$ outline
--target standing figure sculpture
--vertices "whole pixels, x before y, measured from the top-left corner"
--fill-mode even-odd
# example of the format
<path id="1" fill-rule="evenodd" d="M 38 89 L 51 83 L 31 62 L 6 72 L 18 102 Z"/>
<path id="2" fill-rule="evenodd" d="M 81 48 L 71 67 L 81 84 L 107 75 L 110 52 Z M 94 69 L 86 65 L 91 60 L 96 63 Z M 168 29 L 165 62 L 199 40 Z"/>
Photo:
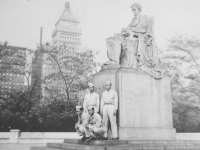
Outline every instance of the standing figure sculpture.
<path id="1" fill-rule="evenodd" d="M 112 138 L 113 140 L 117 140 L 118 138 L 118 134 L 116 118 L 118 107 L 118 97 L 117 92 L 111 89 L 111 83 L 110 81 L 106 81 L 106 92 L 105 90 L 102 94 L 101 103 L 101 113 L 103 116 L 103 123 L 105 124 L 106 130 L 106 134 L 105 132 L 104 136 L 106 140 L 108 137 L 108 121 L 110 121 L 111 125 L 112 134 Z"/>
<path id="2" fill-rule="evenodd" d="M 123 28 L 121 32 L 121 34 L 115 34 L 114 37 L 109 38 L 106 40 L 107 44 L 108 58 L 110 59 L 110 63 L 115 64 L 119 64 L 123 67 L 129 68 L 140 69 L 155 78 L 158 79 L 162 78 L 164 73 L 163 72 L 158 66 L 159 60 L 157 57 L 156 45 L 155 41 L 154 32 L 154 25 L 153 18 L 149 18 L 145 15 L 141 15 L 142 6 L 136 3 L 131 6 L 132 12 L 133 10 L 134 17 L 130 24 L 129 24 L 127 28 Z"/>

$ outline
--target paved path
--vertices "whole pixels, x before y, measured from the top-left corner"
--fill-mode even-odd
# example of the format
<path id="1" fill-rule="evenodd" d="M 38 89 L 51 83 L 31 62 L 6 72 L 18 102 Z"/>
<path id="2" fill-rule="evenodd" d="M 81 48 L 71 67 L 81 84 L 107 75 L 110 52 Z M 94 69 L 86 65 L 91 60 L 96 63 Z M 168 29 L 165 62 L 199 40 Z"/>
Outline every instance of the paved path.
<path id="1" fill-rule="evenodd" d="M 31 144 L 33 143 L 29 144 L 25 143 L 27 144 L 4 144 L 0 143 L 0 150 L 30 150 L 30 147 L 35 146 L 44 146 L 47 144 Z"/>

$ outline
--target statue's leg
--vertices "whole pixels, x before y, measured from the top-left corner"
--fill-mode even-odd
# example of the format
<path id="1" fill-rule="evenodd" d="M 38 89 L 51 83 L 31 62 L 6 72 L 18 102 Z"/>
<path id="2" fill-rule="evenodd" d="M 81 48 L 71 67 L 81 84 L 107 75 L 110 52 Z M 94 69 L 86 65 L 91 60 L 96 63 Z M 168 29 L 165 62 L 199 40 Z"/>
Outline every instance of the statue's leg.
<path id="1" fill-rule="evenodd" d="M 106 41 L 107 45 L 108 57 L 111 61 L 113 61 L 118 64 L 119 64 L 120 60 L 121 48 L 122 42 L 124 39 L 122 35 L 120 34 L 115 34 L 114 37 L 108 38 Z"/>
<path id="2" fill-rule="evenodd" d="M 127 40 L 124 40 L 122 43 L 122 49 L 121 53 L 120 62 L 121 67 L 130 68 L 129 66 L 130 52 L 128 47 Z"/>
<path id="3" fill-rule="evenodd" d="M 137 59 L 136 55 L 137 51 L 137 41 L 131 40 L 127 40 L 122 43 L 123 50 L 122 50 L 124 54 L 124 57 L 120 58 L 124 61 L 122 61 L 122 65 L 124 65 L 126 67 L 131 68 L 135 68 L 136 70 L 137 66 Z"/>
<path id="4" fill-rule="evenodd" d="M 137 62 L 137 55 L 136 57 L 137 53 L 137 49 L 138 41 L 131 40 L 129 43 L 129 48 L 131 52 L 131 59 L 132 63 L 131 64 L 131 68 L 137 69 L 138 68 L 137 65 L 138 67 Z"/>

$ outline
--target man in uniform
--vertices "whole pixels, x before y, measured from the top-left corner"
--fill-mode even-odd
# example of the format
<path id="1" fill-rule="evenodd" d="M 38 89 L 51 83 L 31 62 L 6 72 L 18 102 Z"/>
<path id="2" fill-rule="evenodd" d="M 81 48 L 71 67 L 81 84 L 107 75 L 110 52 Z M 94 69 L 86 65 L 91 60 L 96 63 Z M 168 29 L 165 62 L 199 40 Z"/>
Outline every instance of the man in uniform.
<path id="1" fill-rule="evenodd" d="M 87 108 L 91 106 L 93 106 L 95 110 L 96 113 L 100 112 L 99 111 L 99 96 L 98 94 L 94 92 L 94 84 L 92 83 L 88 83 L 89 91 L 89 93 L 85 95 L 83 104 L 84 112 L 88 112 Z"/>
<path id="2" fill-rule="evenodd" d="M 106 129 L 102 122 L 102 120 L 101 116 L 97 113 L 95 111 L 93 106 L 89 106 L 88 108 L 88 112 L 90 116 L 89 115 L 89 120 L 87 124 L 86 123 L 87 135 L 91 137 L 87 139 L 89 140 L 87 141 L 94 139 L 102 139 L 104 138 L 104 134 L 106 131 Z"/>
<path id="3" fill-rule="evenodd" d="M 118 133 L 117 129 L 116 116 L 118 108 L 118 96 L 116 92 L 117 91 L 112 90 L 111 87 L 111 83 L 110 81 L 106 81 L 106 92 L 105 90 L 102 94 L 101 105 L 101 113 L 103 116 L 103 122 L 105 125 L 106 129 L 105 138 L 107 138 L 108 126 L 108 119 L 110 119 L 112 134 L 112 140 L 118 140 Z"/>
<path id="4" fill-rule="evenodd" d="M 86 124 L 87 124 L 89 120 L 89 116 L 88 113 L 84 113 L 83 110 L 84 109 L 80 106 L 76 106 L 76 111 L 78 115 L 78 121 L 75 126 L 75 130 L 77 131 L 78 135 L 83 136 L 82 139 L 83 140 L 85 140 L 87 138 L 86 133 Z"/>

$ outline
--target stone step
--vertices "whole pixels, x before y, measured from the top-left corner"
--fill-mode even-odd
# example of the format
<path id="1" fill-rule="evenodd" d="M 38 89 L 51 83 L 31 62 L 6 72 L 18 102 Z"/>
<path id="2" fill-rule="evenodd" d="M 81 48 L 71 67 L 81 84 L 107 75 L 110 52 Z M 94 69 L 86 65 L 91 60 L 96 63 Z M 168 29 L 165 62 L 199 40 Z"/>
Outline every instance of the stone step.
<path id="1" fill-rule="evenodd" d="M 200 140 L 193 141 L 179 140 L 129 140 L 128 144 L 143 144 L 147 143 L 160 144 L 199 144 L 200 146 Z"/>
<path id="2" fill-rule="evenodd" d="M 198 145 L 173 145 L 169 146 L 117 146 L 107 147 L 107 149 L 105 150 L 200 150 L 200 146 Z"/>
<path id="3" fill-rule="evenodd" d="M 140 145 L 134 146 L 124 145 L 118 146 L 120 145 L 114 146 L 94 146 L 88 145 L 72 144 L 68 144 L 66 143 L 62 144 L 48 143 L 47 146 L 47 148 L 55 148 L 59 149 L 72 150 L 165 150 L 164 147 L 165 146 L 158 146 L 154 145 L 154 146 L 150 145 L 144 146 L 146 145 Z M 47 150 L 49 149 L 45 149 Z"/>
<path id="4" fill-rule="evenodd" d="M 128 145 L 124 145 L 106 146 L 98 146 L 84 145 L 76 144 L 60 143 L 48 143 L 47 146 L 49 148 L 53 148 L 71 150 L 105 150 L 200 150 L 200 145 L 184 145 L 180 144 L 176 145 L 170 144 L 165 145 L 161 144 L 157 145 L 158 144 L 142 144 Z"/>
<path id="5" fill-rule="evenodd" d="M 81 146 L 72 145 L 64 146 L 60 149 L 61 148 L 49 147 L 50 146 L 44 147 L 31 147 L 30 150 L 200 150 L 200 146 L 198 145 L 188 145 L 180 146 L 182 145 L 164 146 L 109 146 L 105 147 L 99 146 L 87 146 L 79 145 Z"/>
<path id="6" fill-rule="evenodd" d="M 93 140 L 87 143 L 86 142 L 82 142 L 79 140 L 71 139 L 67 139 L 69 140 L 65 140 L 64 143 L 47 143 L 47 146 L 45 147 L 33 147 L 29 150 L 200 150 L 200 141 L 173 141 L 161 140 L 163 141 L 154 140 L 144 141 L 140 140 L 136 141 L 130 140 L 131 141 L 125 140 L 114 140 L 116 141 L 110 140 Z"/>
<path id="7" fill-rule="evenodd" d="M 198 145 L 200 145 L 200 142 L 195 142 L 181 141 L 130 141 L 129 140 L 128 145 L 149 145 L 147 144 L 154 145 L 164 145 L 162 146 L 167 145 L 195 145 L 193 144 Z"/>
<path id="8" fill-rule="evenodd" d="M 83 141 L 75 139 L 65 139 L 64 142 L 65 143 L 88 145 L 101 145 L 105 146 L 120 145 L 126 145 L 143 144 L 152 144 L 161 145 L 161 144 L 165 145 L 169 144 L 172 145 L 176 144 L 177 145 L 184 144 L 182 145 L 199 144 L 200 146 L 200 141 L 186 141 L 182 140 L 178 141 L 174 140 L 93 140 L 89 142 L 85 141 Z"/>
<path id="9" fill-rule="evenodd" d="M 30 150 L 62 150 L 57 148 L 46 147 L 42 146 L 44 147 L 30 147 Z"/>
<path id="10" fill-rule="evenodd" d="M 200 150 L 200 145 L 175 145 L 171 146 L 167 146 L 166 145 L 165 150 Z"/>
<path id="11" fill-rule="evenodd" d="M 106 147 L 108 146 L 99 146 L 87 145 L 75 144 L 63 143 L 57 144 L 59 143 L 47 143 L 47 147 L 51 148 L 55 148 L 69 150 L 67 149 L 72 150 L 97 150 L 95 149 L 102 150 L 106 150 Z"/>
<path id="12" fill-rule="evenodd" d="M 79 144 L 79 141 L 81 140 L 77 139 L 64 139 L 64 143 L 70 143 L 75 144 Z"/>
<path id="13" fill-rule="evenodd" d="M 105 146 L 120 145 L 124 145 L 128 144 L 129 141 L 125 140 L 92 140 L 88 142 L 87 141 L 83 141 L 75 139 L 65 139 L 64 142 L 65 143 L 77 144 L 88 145 L 95 145 L 99 146 L 97 145 L 101 146 L 99 145 Z"/>

